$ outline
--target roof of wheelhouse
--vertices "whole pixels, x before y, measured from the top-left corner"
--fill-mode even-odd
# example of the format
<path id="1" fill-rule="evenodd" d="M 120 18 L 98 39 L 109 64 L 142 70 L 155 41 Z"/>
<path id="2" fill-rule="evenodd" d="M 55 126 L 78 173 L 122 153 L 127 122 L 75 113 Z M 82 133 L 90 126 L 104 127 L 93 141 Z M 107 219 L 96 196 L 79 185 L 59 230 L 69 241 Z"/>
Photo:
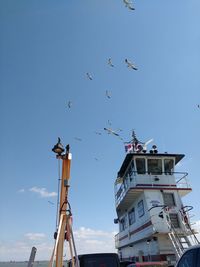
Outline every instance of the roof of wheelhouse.
<path id="1" fill-rule="evenodd" d="M 160 157 L 167 158 L 165 157 L 169 158 L 170 157 L 175 158 L 175 165 L 186 155 L 182 154 L 177 154 L 159 153 L 128 153 L 125 158 L 118 173 L 118 176 L 122 177 L 124 174 L 128 166 L 132 159 L 132 158 L 137 157 L 143 157 L 160 158 Z"/>

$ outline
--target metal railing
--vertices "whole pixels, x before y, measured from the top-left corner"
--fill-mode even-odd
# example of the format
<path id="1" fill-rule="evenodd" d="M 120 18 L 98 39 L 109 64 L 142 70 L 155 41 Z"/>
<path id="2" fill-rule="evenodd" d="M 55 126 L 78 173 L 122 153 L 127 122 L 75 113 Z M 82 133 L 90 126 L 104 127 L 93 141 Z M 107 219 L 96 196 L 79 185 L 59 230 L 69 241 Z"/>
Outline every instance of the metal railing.
<path id="1" fill-rule="evenodd" d="M 131 186 L 136 188 L 139 187 L 144 187 L 142 188 L 149 187 L 153 187 L 157 188 L 158 186 L 163 187 L 169 187 L 186 188 L 184 189 L 190 188 L 190 185 L 188 181 L 188 173 L 184 172 L 171 172 L 170 174 L 165 172 L 158 173 L 160 174 L 155 174 L 155 172 L 152 174 L 147 172 L 143 173 L 142 174 L 135 171 L 133 171 L 131 175 L 124 178 L 120 188 L 118 183 L 115 186 L 115 199 L 118 204 Z M 164 181 L 164 186 L 163 184 Z"/>

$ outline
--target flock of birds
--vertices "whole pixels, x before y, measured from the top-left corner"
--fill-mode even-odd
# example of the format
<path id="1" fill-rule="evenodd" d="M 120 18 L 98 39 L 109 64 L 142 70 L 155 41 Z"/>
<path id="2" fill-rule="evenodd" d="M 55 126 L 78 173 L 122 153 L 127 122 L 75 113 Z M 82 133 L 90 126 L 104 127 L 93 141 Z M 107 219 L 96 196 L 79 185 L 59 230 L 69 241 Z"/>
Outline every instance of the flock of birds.
<path id="1" fill-rule="evenodd" d="M 119 139 L 123 141 L 123 139 L 120 134 L 119 132 L 123 131 L 122 130 L 122 129 L 113 130 L 112 128 L 112 124 L 108 119 L 108 126 L 103 128 L 103 130 L 107 132 L 109 134 L 118 137 Z M 129 59 L 125 58 L 124 62 L 128 68 L 136 71 L 138 69 L 135 64 L 132 63 Z M 133 8 L 133 3 L 129 0 L 123 0 L 125 7 L 131 10 L 135 10 L 134 6 Z M 115 66 L 113 63 L 111 58 L 110 57 L 107 61 L 108 66 L 112 68 L 116 67 Z M 107 90 L 105 92 L 105 97 L 109 99 L 113 98 L 112 97 L 111 91 Z M 90 81 L 94 80 L 93 79 L 93 77 L 90 72 L 86 72 L 86 78 Z M 67 103 L 67 108 L 70 109 L 73 107 L 73 103 L 70 99 Z M 82 138 L 78 137 L 74 137 L 75 140 L 78 141 L 82 141 Z M 98 135 L 102 135 L 102 133 L 98 131 L 93 132 Z"/>
<path id="2" fill-rule="evenodd" d="M 113 130 L 111 127 L 112 123 L 108 120 L 108 123 L 109 127 L 104 127 L 104 130 L 109 134 L 116 136 L 121 140 L 123 141 L 123 139 L 118 132 L 120 131 L 121 133 L 122 129 Z M 126 58 L 124 61 L 129 69 L 136 70 L 138 69 L 131 61 Z M 107 90 L 106 89 L 105 96 L 109 99 L 111 99 L 111 92 Z M 88 72 L 86 74 L 86 78 L 92 81 L 93 79 L 92 75 Z M 107 62 L 108 65 L 113 68 L 114 66 L 110 57 Z M 72 107 L 72 102 L 70 99 L 67 104 L 68 109 L 71 109 Z M 75 140 L 78 141 L 82 141 L 82 139 L 78 137 L 74 137 Z M 101 132 L 97 132 L 96 130 L 95 134 L 99 135 L 103 134 Z M 125 0 L 123 1 L 127 3 L 126 4 L 130 3 Z"/>

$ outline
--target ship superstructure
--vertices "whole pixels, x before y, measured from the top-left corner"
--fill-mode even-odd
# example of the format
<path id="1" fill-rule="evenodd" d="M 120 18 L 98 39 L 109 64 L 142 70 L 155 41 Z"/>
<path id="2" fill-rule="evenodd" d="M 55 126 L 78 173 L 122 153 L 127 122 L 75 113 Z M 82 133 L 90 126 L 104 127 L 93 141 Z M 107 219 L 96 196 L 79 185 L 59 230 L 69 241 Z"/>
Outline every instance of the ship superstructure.
<path id="1" fill-rule="evenodd" d="M 192 207 L 183 205 L 182 197 L 193 191 L 188 180 L 188 174 L 185 172 L 175 172 L 176 165 L 184 158 L 183 154 L 158 153 L 157 146 L 153 145 L 151 150 L 147 152 L 147 143 L 140 142 L 133 131 L 133 140 L 128 144 L 126 144 L 127 153 L 119 171 L 115 183 L 115 199 L 117 218 L 113 221 L 119 224 L 119 232 L 115 237 L 115 242 L 121 261 L 168 261 L 172 266 L 180 256 L 185 248 L 195 244 L 199 243 L 191 226 L 190 219 L 190 211 Z"/>

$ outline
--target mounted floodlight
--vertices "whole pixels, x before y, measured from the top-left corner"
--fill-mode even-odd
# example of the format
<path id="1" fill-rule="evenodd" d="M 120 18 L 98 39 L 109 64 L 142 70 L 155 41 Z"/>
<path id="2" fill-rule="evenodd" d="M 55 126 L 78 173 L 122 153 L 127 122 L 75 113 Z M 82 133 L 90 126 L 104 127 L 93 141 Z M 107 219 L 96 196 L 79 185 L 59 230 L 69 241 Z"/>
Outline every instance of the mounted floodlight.
<path id="1" fill-rule="evenodd" d="M 58 143 L 55 145 L 54 146 L 52 150 L 53 152 L 59 155 L 60 155 L 64 152 L 64 148 L 62 144 L 61 145 L 61 141 L 59 137 L 58 138 Z"/>
<path id="2" fill-rule="evenodd" d="M 120 219 L 116 218 L 114 220 L 114 224 L 118 224 L 119 220 Z"/>

